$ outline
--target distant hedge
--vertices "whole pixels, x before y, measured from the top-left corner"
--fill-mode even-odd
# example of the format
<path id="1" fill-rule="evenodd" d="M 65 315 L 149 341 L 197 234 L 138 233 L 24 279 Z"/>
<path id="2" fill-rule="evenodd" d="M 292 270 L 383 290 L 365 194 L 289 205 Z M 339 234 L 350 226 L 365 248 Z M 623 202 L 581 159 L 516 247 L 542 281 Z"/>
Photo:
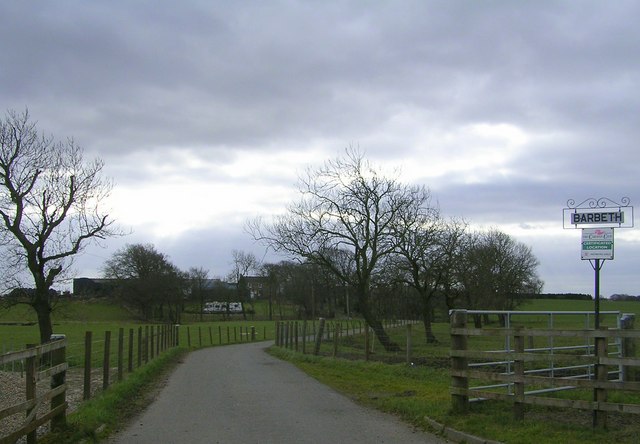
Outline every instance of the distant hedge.
<path id="1" fill-rule="evenodd" d="M 544 299 L 567 300 L 592 300 L 592 296 L 588 294 L 574 293 L 564 293 L 560 294 L 556 293 L 544 293 L 538 294 L 527 295 L 527 298 L 532 299 Z"/>

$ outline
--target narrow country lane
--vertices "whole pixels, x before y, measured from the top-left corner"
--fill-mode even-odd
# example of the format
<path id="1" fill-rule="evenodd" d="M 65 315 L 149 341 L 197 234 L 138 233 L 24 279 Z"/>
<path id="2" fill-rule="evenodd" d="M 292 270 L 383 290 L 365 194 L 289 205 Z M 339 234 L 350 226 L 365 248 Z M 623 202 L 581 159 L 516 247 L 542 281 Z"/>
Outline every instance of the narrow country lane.
<path id="1" fill-rule="evenodd" d="M 265 342 L 204 349 L 190 353 L 172 375 L 154 403 L 126 429 L 115 435 L 109 442 L 126 444 L 135 443 L 244 443 L 297 443 L 355 443 L 444 443 L 443 439 L 413 429 L 392 416 L 359 406 L 349 399 L 311 378 L 291 364 L 279 360 L 264 352 Z"/>

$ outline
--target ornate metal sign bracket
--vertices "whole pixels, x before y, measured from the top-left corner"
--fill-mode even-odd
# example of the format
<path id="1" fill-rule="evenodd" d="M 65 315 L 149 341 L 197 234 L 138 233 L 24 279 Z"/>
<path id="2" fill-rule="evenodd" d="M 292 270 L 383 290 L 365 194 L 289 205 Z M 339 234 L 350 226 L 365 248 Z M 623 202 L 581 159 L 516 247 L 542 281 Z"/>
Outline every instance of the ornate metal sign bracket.
<path id="1" fill-rule="evenodd" d="M 633 206 L 630 205 L 630 199 L 627 197 L 623 197 L 617 202 L 605 197 L 599 198 L 589 198 L 577 204 L 574 199 L 567 200 L 567 207 L 563 209 L 563 228 L 587 228 L 591 227 L 608 228 L 632 228 L 634 224 Z"/>

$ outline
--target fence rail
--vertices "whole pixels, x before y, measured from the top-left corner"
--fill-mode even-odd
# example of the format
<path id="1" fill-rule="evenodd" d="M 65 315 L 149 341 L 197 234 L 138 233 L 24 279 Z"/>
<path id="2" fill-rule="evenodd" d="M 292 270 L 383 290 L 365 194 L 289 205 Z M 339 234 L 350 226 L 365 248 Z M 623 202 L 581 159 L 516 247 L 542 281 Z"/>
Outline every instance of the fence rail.
<path id="1" fill-rule="evenodd" d="M 628 329 L 598 329 L 559 330 L 548 328 L 467 328 L 467 310 L 452 311 L 451 322 L 451 391 L 453 410 L 459 412 L 468 411 L 470 401 L 492 399 L 504 400 L 512 403 L 515 418 L 524 419 L 524 404 L 593 410 L 594 426 L 606 428 L 607 412 L 640 414 L 640 405 L 617 402 L 608 402 L 609 391 L 640 392 L 640 383 L 630 381 L 635 368 L 640 367 L 640 360 L 635 356 L 634 341 L 640 338 L 640 331 Z M 566 346 L 554 348 L 525 348 L 526 342 L 539 337 L 593 340 L 593 354 L 582 346 Z M 504 337 L 506 344 L 512 344 L 503 351 L 470 349 L 469 339 L 483 337 Z M 577 388 L 593 390 L 593 401 L 554 398 L 540 395 L 555 391 L 573 390 Z M 587 365 L 595 370 L 588 375 L 589 379 L 584 379 L 585 375 L 575 375 L 570 371 Z M 472 360 L 489 362 L 493 365 L 486 370 L 476 369 Z M 483 385 L 470 388 L 470 380 L 483 381 Z M 609 353 L 610 343 L 618 347 L 612 358 Z M 499 392 L 499 388 L 507 388 L 507 393 Z M 554 367 L 556 363 L 562 363 L 563 367 Z M 539 364 L 547 365 L 541 370 Z M 611 372 L 611 366 L 617 369 Z M 549 374 L 543 377 L 540 373 Z M 486 366 L 487 362 L 480 362 Z"/>
<path id="2" fill-rule="evenodd" d="M 26 418 L 16 430 L 12 430 L 7 436 L 0 437 L 0 444 L 12 444 L 26 434 L 28 443 L 36 443 L 36 429 L 50 420 L 52 429 L 64 424 L 67 405 L 65 398 L 66 394 L 65 373 L 67 369 L 67 364 L 65 358 L 67 343 L 64 338 L 47 344 L 32 347 L 0 356 L 0 367 L 24 359 L 26 401 L 3 407 L 0 411 L 0 420 L 16 414 L 24 413 Z M 38 381 L 47 379 L 51 379 L 50 389 L 41 394 L 37 393 L 36 387 Z M 50 409 L 44 411 L 40 408 L 50 401 Z"/>

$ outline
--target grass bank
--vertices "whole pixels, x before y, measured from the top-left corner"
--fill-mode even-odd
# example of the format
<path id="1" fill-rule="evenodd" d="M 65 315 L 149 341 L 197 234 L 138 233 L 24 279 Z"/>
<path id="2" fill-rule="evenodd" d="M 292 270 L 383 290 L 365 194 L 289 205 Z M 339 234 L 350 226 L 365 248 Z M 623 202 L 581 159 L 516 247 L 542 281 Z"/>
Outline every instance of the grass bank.
<path id="1" fill-rule="evenodd" d="M 165 352 L 162 356 L 139 369 L 124 380 L 113 385 L 96 397 L 82 404 L 79 409 L 67 416 L 67 427 L 63 430 L 49 434 L 37 441 L 46 444 L 52 444 L 86 442 L 97 442 L 123 427 L 133 418 L 151 403 L 158 388 L 163 386 L 163 381 L 188 352 L 186 348 L 175 348 Z"/>
<path id="2" fill-rule="evenodd" d="M 470 414 L 458 415 L 451 412 L 449 361 L 450 339 L 448 323 L 437 323 L 432 326 L 439 343 L 427 345 L 422 325 L 412 325 L 413 365 L 405 363 L 405 352 L 388 353 L 376 342 L 370 358 L 379 362 L 364 362 L 364 339 L 362 335 L 346 336 L 340 339 L 337 348 L 333 341 L 324 341 L 320 350 L 321 356 L 317 357 L 273 347 L 271 353 L 292 363 L 321 382 L 330 386 L 362 404 L 400 416 L 403 420 L 429 431 L 429 418 L 454 429 L 496 441 L 521 444 L 570 443 L 598 444 L 604 442 L 640 443 L 640 422 L 637 415 L 609 414 L 608 430 L 593 430 L 591 411 L 585 411 L 534 406 L 526 406 L 525 421 L 514 421 L 511 405 L 503 402 L 491 401 L 472 404 Z M 526 303 L 521 309 L 535 311 L 593 311 L 593 301 L 553 301 L 539 300 Z M 602 310 L 640 314 L 640 303 L 605 301 Z M 556 328 L 585 328 L 583 317 L 558 316 L 553 322 Z M 550 320 L 546 315 L 526 315 L 517 319 L 518 323 L 545 328 Z M 611 393 L 611 401 L 638 404 L 638 396 L 629 393 Z M 488 336 L 479 338 L 485 342 L 480 349 L 498 349 L 504 345 L 502 338 Z M 392 340 L 404 347 L 406 339 L 407 327 L 388 330 Z M 591 391 L 577 394 L 587 400 L 593 399 Z M 615 316 L 606 318 L 606 325 L 615 326 Z M 497 319 L 492 318 L 492 327 L 499 327 Z M 570 396 L 567 392 L 557 394 L 558 397 Z M 540 338 L 540 346 L 544 345 L 545 338 Z M 577 396 L 572 390 L 571 397 Z"/>
<path id="3" fill-rule="evenodd" d="M 451 412 L 449 390 L 450 380 L 447 369 L 439 369 L 426 366 L 408 366 L 404 364 L 390 364 L 304 355 L 272 346 L 270 353 L 293 364 L 322 383 L 331 386 L 361 404 L 397 415 L 405 421 L 424 430 L 431 431 L 427 417 L 454 429 L 496 441 L 521 444 L 552 444 L 561 443 L 600 444 L 604 442 L 637 442 L 640 435 L 640 426 L 635 415 L 610 416 L 610 431 L 592 430 L 590 412 L 577 412 L 539 407 L 528 407 L 526 420 L 521 422 L 513 419 L 511 406 L 500 402 L 473 404 L 470 413 L 466 415 L 456 415 Z"/>

